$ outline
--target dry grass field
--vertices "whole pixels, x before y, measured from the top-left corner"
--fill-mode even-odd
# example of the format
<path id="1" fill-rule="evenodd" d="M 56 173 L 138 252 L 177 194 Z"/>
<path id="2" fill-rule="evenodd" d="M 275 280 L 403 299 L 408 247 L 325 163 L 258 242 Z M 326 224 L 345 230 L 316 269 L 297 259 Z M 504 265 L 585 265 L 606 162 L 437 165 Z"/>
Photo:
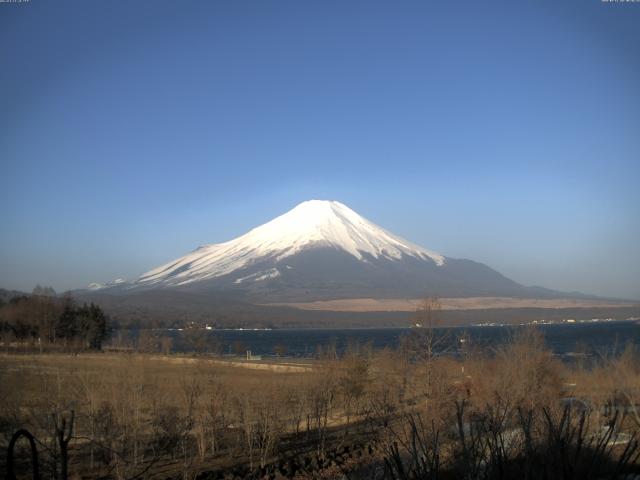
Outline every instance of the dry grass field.
<path id="1" fill-rule="evenodd" d="M 11 431 L 25 426 L 54 451 L 56 423 L 74 412 L 75 420 L 73 450 L 70 469 L 85 470 L 87 479 L 107 473 L 119 478 L 126 478 L 147 468 L 149 462 L 154 462 L 148 472 L 162 476 L 177 471 L 188 471 L 191 464 L 198 463 L 204 469 L 206 452 L 222 451 L 220 460 L 223 465 L 229 455 L 244 458 L 241 446 L 230 454 L 225 444 L 229 432 L 240 435 L 237 423 L 251 415 L 258 415 L 256 401 L 263 408 L 286 404 L 290 392 L 301 389 L 308 376 L 308 367 L 301 366 L 257 364 L 177 356 L 108 353 L 71 355 L 55 354 L 2 355 L 0 362 L 0 376 L 4 447 Z M 179 463 L 175 457 L 182 442 L 189 443 L 193 457 Z M 160 443 L 169 454 L 160 459 L 154 453 Z"/>
<path id="2" fill-rule="evenodd" d="M 318 478 L 460 478 L 473 471 L 471 478 L 585 478 L 584 464 L 603 479 L 621 465 L 625 472 L 637 471 L 638 446 L 632 435 L 640 426 L 640 362 L 633 348 L 612 359 L 585 359 L 570 365 L 559 362 L 545 347 L 541 336 L 533 330 L 521 332 L 508 344 L 490 351 L 463 350 L 446 355 L 437 354 L 437 340 L 428 329 L 418 329 L 395 351 L 376 351 L 363 347 L 349 351 L 339 358 L 331 350 L 304 364 L 228 361 L 219 357 L 127 353 L 31 354 L 5 354 L 0 357 L 0 448 L 6 452 L 13 433 L 22 428 L 36 436 L 41 479 L 113 479 Z M 13 470 L 18 478 L 32 478 L 26 441 L 18 442 Z M 566 463 L 573 476 L 557 477 Z M 7 468 L 4 454 L 0 461 L 0 471 Z"/>
<path id="3" fill-rule="evenodd" d="M 22 396 L 35 398 L 43 394 L 43 390 L 55 387 L 78 389 L 81 383 L 86 383 L 86 387 L 105 394 L 134 379 L 139 382 L 142 389 L 161 389 L 164 395 L 177 398 L 186 381 L 195 381 L 200 383 L 219 382 L 230 387 L 258 391 L 261 384 L 277 381 L 286 383 L 293 382 L 301 374 L 279 369 L 277 364 L 237 362 L 181 356 L 171 356 L 136 354 L 88 354 L 77 355 L 51 354 L 0 355 L 0 379 L 3 389 L 19 389 Z M 290 369 L 304 368 L 291 366 Z"/>

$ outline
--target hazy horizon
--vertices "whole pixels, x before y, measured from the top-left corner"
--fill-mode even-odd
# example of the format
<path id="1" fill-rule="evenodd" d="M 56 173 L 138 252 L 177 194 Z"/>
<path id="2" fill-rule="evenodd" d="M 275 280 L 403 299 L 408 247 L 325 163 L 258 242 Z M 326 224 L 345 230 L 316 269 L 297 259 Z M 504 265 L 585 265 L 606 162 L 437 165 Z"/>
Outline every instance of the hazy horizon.
<path id="1" fill-rule="evenodd" d="M 621 298 L 640 299 L 640 55 L 640 5 L 594 1 L 546 2 L 366 3 L 133 2 L 120 9 L 109 3 L 72 1 L 0 3 L 0 64 L 0 121 L 0 288 L 31 290 L 37 283 L 63 291 L 118 278 L 132 279 L 203 244 L 228 241 L 310 199 L 337 200 L 391 232 L 447 256 L 480 261 L 521 284 Z"/>

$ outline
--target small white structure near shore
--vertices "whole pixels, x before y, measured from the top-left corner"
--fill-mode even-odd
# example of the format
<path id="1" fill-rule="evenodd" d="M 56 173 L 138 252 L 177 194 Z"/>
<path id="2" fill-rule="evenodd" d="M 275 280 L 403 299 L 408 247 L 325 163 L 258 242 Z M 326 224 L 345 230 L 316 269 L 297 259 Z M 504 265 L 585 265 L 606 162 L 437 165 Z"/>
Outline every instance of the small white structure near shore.
<path id="1" fill-rule="evenodd" d="M 260 355 L 253 355 L 251 351 L 247 349 L 246 354 L 246 360 L 249 361 L 257 361 L 262 360 L 262 356 Z"/>

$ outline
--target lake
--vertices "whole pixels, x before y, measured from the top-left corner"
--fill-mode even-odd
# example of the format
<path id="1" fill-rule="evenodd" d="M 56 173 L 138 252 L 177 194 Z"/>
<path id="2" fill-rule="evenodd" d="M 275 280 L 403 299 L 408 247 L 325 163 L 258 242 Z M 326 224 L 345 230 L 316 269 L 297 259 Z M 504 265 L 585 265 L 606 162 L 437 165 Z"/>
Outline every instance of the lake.
<path id="1" fill-rule="evenodd" d="M 290 357 L 309 357 L 315 354 L 319 346 L 325 347 L 333 344 L 338 352 L 344 352 L 349 346 L 370 344 L 377 349 L 398 347 L 401 337 L 410 333 L 412 328 L 377 328 L 365 329 L 285 329 L 263 330 L 202 330 L 221 344 L 224 353 L 232 353 L 240 348 L 250 350 L 254 355 L 273 356 L 279 351 Z M 640 321 L 607 321 L 567 324 L 548 324 L 535 326 L 543 335 L 549 348 L 555 353 L 561 356 L 571 356 L 577 352 L 586 352 L 592 354 L 606 354 L 618 352 L 629 342 L 640 347 Z M 502 326 L 469 326 L 436 329 L 445 340 L 441 345 L 448 351 L 455 351 L 463 337 L 466 344 L 482 349 L 490 349 L 507 341 L 511 338 L 518 327 Z M 178 341 L 174 345 L 175 351 L 184 351 L 188 348 L 182 342 Z M 181 332 L 172 331 L 177 341 Z"/>

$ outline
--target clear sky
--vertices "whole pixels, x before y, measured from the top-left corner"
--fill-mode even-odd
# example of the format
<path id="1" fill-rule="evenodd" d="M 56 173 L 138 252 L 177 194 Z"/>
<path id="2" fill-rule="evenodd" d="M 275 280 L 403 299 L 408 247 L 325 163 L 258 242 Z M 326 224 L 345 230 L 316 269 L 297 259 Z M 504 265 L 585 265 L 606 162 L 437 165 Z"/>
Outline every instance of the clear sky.
<path id="1" fill-rule="evenodd" d="M 640 3 L 606 3 L 599 0 L 463 1 L 161 1 L 67 1 L 31 0 L 26 3 L 0 3 L 0 287 L 31 290 L 37 282 L 61 291 L 119 277 L 131 279 L 202 244 L 229 240 L 311 198 L 338 200 L 393 232 L 446 255 L 482 261 L 523 284 L 640 299 Z"/>

